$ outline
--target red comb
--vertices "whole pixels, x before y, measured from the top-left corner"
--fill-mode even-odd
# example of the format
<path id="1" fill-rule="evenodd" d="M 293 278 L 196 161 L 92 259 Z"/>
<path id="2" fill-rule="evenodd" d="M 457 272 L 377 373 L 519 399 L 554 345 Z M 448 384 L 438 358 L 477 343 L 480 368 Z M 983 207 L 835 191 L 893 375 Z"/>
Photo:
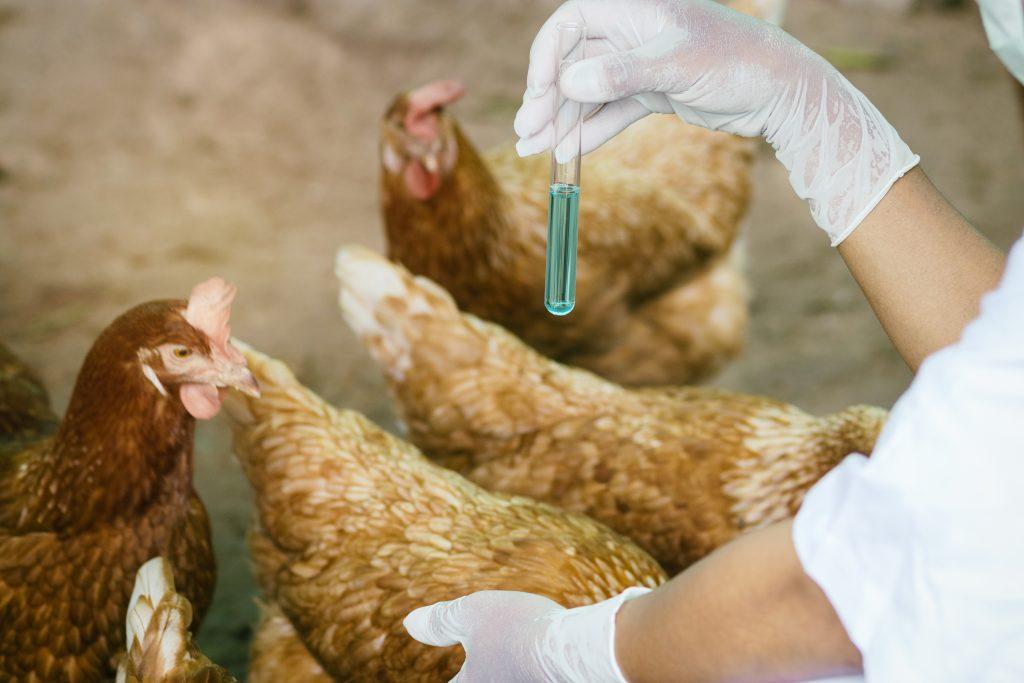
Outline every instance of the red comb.
<path id="1" fill-rule="evenodd" d="M 407 97 L 408 108 L 403 122 L 407 131 L 413 135 L 426 141 L 432 140 L 436 133 L 436 119 L 430 116 L 438 109 L 456 101 L 464 95 L 466 89 L 461 82 L 454 80 L 437 80 L 426 84 L 410 92 Z"/>
<path id="2" fill-rule="evenodd" d="M 244 356 L 229 343 L 230 335 L 229 321 L 232 303 L 238 288 L 219 277 L 214 277 L 197 285 L 192 289 L 184 315 L 187 322 L 197 329 L 205 333 L 209 339 L 213 355 L 222 359 L 238 363 L 244 361 Z"/>

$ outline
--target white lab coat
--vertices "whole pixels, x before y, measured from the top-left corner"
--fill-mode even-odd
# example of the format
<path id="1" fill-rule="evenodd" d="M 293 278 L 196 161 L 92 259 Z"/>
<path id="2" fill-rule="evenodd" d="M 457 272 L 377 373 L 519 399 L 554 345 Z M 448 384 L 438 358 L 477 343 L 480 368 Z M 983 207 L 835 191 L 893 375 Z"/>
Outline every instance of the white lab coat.
<path id="1" fill-rule="evenodd" d="M 980 316 L 968 326 L 959 342 L 932 355 L 923 363 L 910 388 L 895 405 L 870 459 L 852 454 L 810 490 L 793 526 L 794 545 L 806 572 L 821 586 L 862 655 L 866 681 L 909 683 L 1024 681 L 1024 238 L 1012 248 L 1001 284 L 983 299 Z"/>

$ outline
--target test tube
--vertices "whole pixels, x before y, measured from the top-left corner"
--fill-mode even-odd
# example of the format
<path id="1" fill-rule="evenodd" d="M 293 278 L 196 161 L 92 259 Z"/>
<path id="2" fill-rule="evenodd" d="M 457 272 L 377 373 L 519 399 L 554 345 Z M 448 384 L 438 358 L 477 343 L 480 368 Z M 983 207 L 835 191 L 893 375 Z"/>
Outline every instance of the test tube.
<path id="1" fill-rule="evenodd" d="M 562 94 L 559 82 L 564 70 L 584 57 L 586 30 L 584 23 L 567 22 L 558 24 L 558 78 L 555 83 L 554 120 L 555 141 L 551 154 L 551 178 L 546 256 L 545 291 L 545 306 L 550 313 L 560 316 L 568 314 L 574 307 L 575 301 L 580 183 L 582 109 L 580 103 L 568 99 Z"/>

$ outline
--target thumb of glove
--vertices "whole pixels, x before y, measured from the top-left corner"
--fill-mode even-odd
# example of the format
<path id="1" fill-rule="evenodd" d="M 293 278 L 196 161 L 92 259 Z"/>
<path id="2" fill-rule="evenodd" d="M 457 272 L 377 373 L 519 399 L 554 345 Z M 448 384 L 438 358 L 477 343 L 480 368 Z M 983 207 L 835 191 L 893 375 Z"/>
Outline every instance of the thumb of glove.
<path id="1" fill-rule="evenodd" d="M 684 74 L 678 60 L 674 59 L 674 53 L 680 49 L 680 38 L 676 36 L 660 36 L 637 48 L 626 51 L 609 53 L 601 56 L 583 60 L 567 68 L 561 77 L 560 84 L 562 91 L 569 99 L 584 103 L 607 103 L 640 94 L 656 92 L 675 92 L 680 89 Z"/>
<path id="2" fill-rule="evenodd" d="M 463 597 L 455 600 L 439 602 L 432 605 L 418 608 L 409 613 L 403 620 L 403 624 L 410 636 L 423 644 L 435 646 L 451 646 L 462 642 L 466 635 L 460 616 L 463 611 L 462 606 Z"/>

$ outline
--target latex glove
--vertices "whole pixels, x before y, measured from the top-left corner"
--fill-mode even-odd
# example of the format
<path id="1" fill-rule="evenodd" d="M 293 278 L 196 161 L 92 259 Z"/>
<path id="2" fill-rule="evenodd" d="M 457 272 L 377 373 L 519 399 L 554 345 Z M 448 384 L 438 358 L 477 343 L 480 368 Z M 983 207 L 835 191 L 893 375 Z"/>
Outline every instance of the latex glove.
<path id="1" fill-rule="evenodd" d="M 741 14 L 709 0 L 571 0 L 560 6 L 541 28 L 531 48 L 526 94 L 515 121 L 520 155 L 541 152 L 553 146 L 553 108 L 557 62 L 557 23 L 582 20 L 587 26 L 586 58 L 565 70 L 560 82 L 565 96 L 598 109 L 583 125 L 582 136 L 584 152 L 589 152 L 650 112 L 674 113 L 688 123 L 745 136 L 762 136 L 774 147 L 798 196 L 808 201 L 815 222 L 830 235 L 834 247 L 850 234 L 898 179 L 919 161 L 875 107 L 830 64 L 778 27 Z"/>
<path id="2" fill-rule="evenodd" d="M 1020 83 L 1024 84 L 1024 3 L 1020 0 L 978 0 L 983 22 L 990 46 L 1007 68 Z"/>
<path id="3" fill-rule="evenodd" d="M 626 683 L 614 655 L 615 615 L 623 602 L 648 592 L 647 588 L 633 587 L 606 601 L 568 610 L 546 597 L 523 592 L 505 591 L 481 591 L 451 601 L 441 602 L 414 610 L 403 622 L 412 637 L 427 645 L 441 646 L 462 645 L 466 653 L 465 663 L 453 681 L 468 683 L 479 681 L 490 683 L 536 681 Z"/>

